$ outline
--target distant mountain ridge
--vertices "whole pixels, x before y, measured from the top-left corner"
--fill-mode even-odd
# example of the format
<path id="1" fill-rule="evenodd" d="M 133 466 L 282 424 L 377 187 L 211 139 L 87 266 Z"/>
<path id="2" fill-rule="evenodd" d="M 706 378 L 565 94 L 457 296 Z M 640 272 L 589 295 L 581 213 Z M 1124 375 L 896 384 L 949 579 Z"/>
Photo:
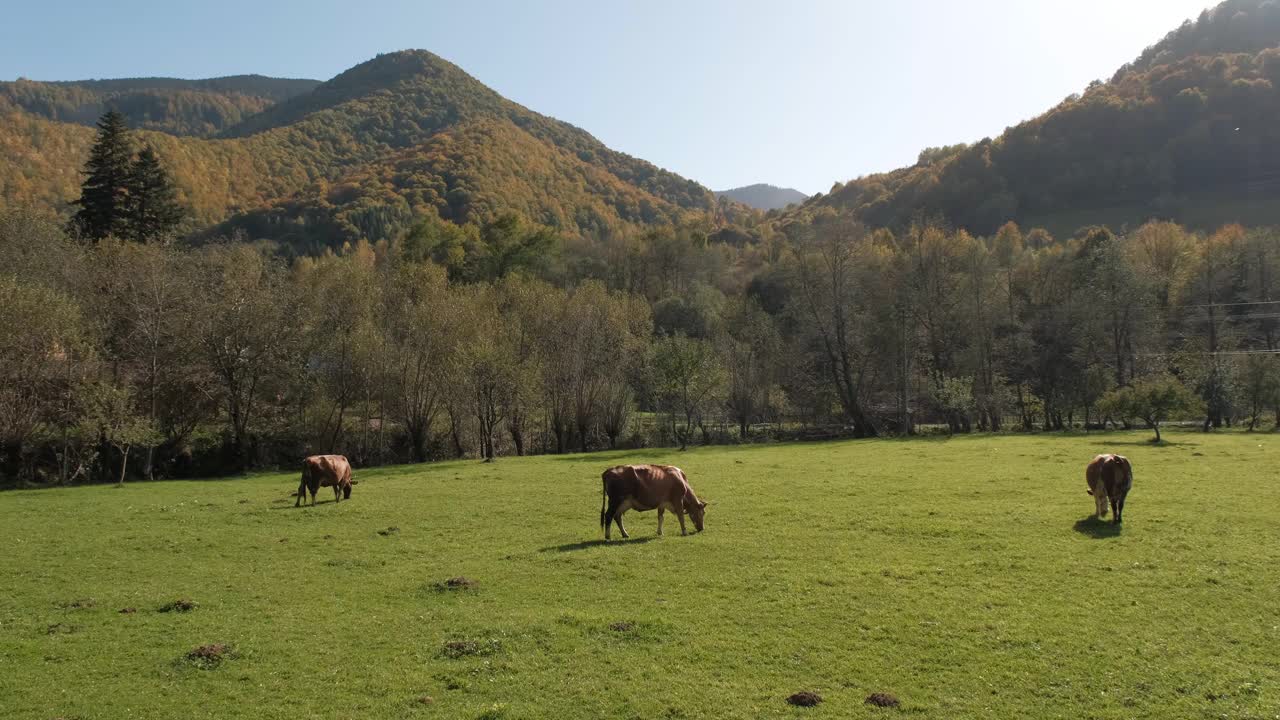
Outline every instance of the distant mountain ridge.
<path id="1" fill-rule="evenodd" d="M 716 197 L 727 197 L 753 208 L 764 211 L 782 209 L 794 203 L 803 203 L 809 196 L 796 190 L 760 183 L 722 191 L 715 191 Z"/>
<path id="2" fill-rule="evenodd" d="M 281 80 L 275 98 L 238 92 L 272 79 L 238 79 L 230 95 L 209 95 L 228 80 L 176 81 L 173 89 L 142 87 L 139 81 L 117 81 L 133 93 L 190 93 L 204 100 L 214 97 L 252 98 L 262 107 L 213 132 L 187 133 L 199 111 L 137 135 L 153 145 L 174 175 L 184 201 L 194 209 L 198 224 L 316 248 L 364 238 L 374 241 L 397 236 L 419 217 L 432 214 L 456 223 L 481 222 L 509 210 L 572 234 L 608 233 L 735 211 L 699 184 L 605 146 L 585 131 L 510 102 L 446 60 L 424 50 L 382 54 L 308 90 Z M 0 162 L 0 192 L 0 205 L 29 204 L 64 212 L 78 190 L 79 174 L 94 132 L 61 112 L 83 97 L 98 98 L 116 81 L 57 84 L 22 82 L 0 89 Z M 40 104 L 31 97 L 53 97 L 60 102 Z M 150 115 L 133 115 L 145 127 Z"/>
<path id="3" fill-rule="evenodd" d="M 106 109 L 112 108 L 124 114 L 131 127 L 165 132 L 176 135 L 212 136 L 277 103 L 311 91 L 320 83 L 314 80 L 273 78 L 259 75 L 242 75 L 194 80 L 160 77 L 96 80 L 40 82 L 23 79 L 11 82 L 0 82 L 0 110 L 16 108 L 46 119 L 91 126 Z"/>

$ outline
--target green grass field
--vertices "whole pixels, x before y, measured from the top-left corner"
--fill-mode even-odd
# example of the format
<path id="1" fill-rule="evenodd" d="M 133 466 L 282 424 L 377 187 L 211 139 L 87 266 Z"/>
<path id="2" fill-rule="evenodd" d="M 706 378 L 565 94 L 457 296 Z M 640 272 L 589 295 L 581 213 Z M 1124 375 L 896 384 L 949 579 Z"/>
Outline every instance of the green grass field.
<path id="1" fill-rule="evenodd" d="M 1173 432 L 1166 446 L 1152 447 L 1145 433 L 1061 437 L 1011 436 L 741 447 L 447 463 L 360 471 L 352 501 L 294 509 L 295 475 L 0 493 L 0 716 L 7 718 L 830 718 L 911 716 L 941 718 L 1276 718 L 1280 704 L 1280 436 Z M 650 460 L 678 464 L 710 505 L 706 533 L 681 537 L 674 521 L 657 540 L 655 513 L 626 515 L 633 540 L 603 544 L 598 526 L 601 470 L 614 463 Z M 1083 467 L 1093 454 L 1107 449 L 1129 455 L 1136 469 L 1122 530 L 1086 519 L 1094 505 L 1084 490 Z M 232 648 L 216 668 L 184 658 L 194 647 L 216 642 Z M 811 709 L 790 707 L 785 698 L 802 689 L 819 692 L 824 702 Z M 892 693 L 902 701 L 896 711 L 863 704 L 870 692 Z M 441 590 L 436 584 L 457 575 L 476 581 L 471 589 Z M 189 613 L 158 610 L 179 597 L 198 603 Z"/>

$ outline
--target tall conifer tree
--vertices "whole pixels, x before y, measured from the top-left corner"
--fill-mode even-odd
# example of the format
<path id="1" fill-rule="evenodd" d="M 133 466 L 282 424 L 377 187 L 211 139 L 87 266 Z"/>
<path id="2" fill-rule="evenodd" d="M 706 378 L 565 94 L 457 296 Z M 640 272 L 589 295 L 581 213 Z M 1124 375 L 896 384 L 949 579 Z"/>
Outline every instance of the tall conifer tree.
<path id="1" fill-rule="evenodd" d="M 96 241 L 109 236 L 121 234 L 126 224 L 128 188 L 131 172 L 132 148 L 124 116 L 113 110 L 108 110 L 97 123 L 98 134 L 84 171 L 85 177 L 81 196 L 74 204 L 80 206 L 72 221 L 72 229 L 82 237 Z"/>
<path id="2" fill-rule="evenodd" d="M 160 163 L 159 159 L 151 146 L 146 145 L 131 166 L 128 184 L 127 221 L 126 236 L 140 242 L 149 242 L 164 238 L 176 230 L 183 220 L 184 211 L 177 201 L 175 189 L 168 174 Z"/>

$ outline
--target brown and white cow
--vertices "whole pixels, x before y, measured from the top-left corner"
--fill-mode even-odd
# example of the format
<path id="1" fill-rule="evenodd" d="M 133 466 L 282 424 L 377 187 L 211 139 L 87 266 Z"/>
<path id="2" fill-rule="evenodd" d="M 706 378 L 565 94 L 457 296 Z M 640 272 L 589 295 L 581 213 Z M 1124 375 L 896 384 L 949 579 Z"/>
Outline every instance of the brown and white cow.
<path id="1" fill-rule="evenodd" d="M 1088 465 L 1086 470 L 1087 492 L 1095 498 L 1097 518 L 1106 517 L 1108 500 L 1114 516 L 1114 523 L 1121 523 L 1125 499 L 1132 485 L 1132 467 L 1130 461 L 1123 456 L 1112 454 L 1102 454 L 1095 457 Z"/>
<path id="2" fill-rule="evenodd" d="M 335 502 L 350 498 L 353 485 L 358 481 L 352 481 L 350 464 L 344 455 L 317 455 L 304 458 L 301 480 L 297 493 L 296 508 L 300 505 L 309 490 L 311 497 L 311 505 L 315 505 L 317 492 L 321 486 L 332 486 L 335 494 Z"/>
<path id="3" fill-rule="evenodd" d="M 601 517 L 600 521 L 605 533 L 606 540 L 610 539 L 611 526 L 615 521 L 624 539 L 629 537 L 623 523 L 623 515 L 627 510 L 646 511 L 658 509 L 658 533 L 661 537 L 665 511 L 670 510 L 676 514 L 680 522 L 682 535 L 686 535 L 685 514 L 691 515 L 697 532 L 703 531 L 706 502 L 701 501 L 690 486 L 683 472 L 678 467 L 646 464 L 617 466 L 602 473 L 603 491 Z"/>

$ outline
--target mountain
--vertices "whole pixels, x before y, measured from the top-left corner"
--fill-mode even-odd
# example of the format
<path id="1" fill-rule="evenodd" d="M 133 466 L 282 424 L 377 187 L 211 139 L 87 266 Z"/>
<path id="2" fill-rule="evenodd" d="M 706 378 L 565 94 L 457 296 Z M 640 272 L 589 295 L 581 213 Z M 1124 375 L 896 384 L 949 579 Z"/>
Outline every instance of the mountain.
<path id="1" fill-rule="evenodd" d="M 788 188 L 782 188 L 767 184 L 755 184 L 728 190 L 715 192 L 717 197 L 726 197 L 756 209 L 765 211 L 784 208 L 791 204 L 804 202 L 808 196 L 796 190 Z"/>
<path id="2" fill-rule="evenodd" d="M 22 79 L 12 82 L 0 82 L 0 111 L 17 109 L 46 119 L 92 126 L 107 108 L 114 108 L 125 116 L 131 127 L 159 131 L 177 135 L 213 136 L 281 101 L 312 91 L 320 81 L 271 78 L 258 75 L 243 75 L 199 80 L 186 80 L 170 78 L 150 78 L 56 82 L 38 82 Z"/>
<path id="3" fill-rule="evenodd" d="M 924 150 L 915 166 L 855 179 L 809 201 L 800 213 L 834 210 L 876 226 L 902 227 L 920 218 L 935 218 L 976 233 L 989 234 L 1008 220 L 1065 234 L 1087 224 L 1104 223 L 1117 228 L 1160 217 L 1203 228 L 1239 221 L 1248 224 L 1280 224 L 1280 108 L 1280 4 L 1272 0 L 1229 0 L 1174 31 L 1106 82 L 1099 81 L 1040 116 L 973 144 Z"/>
<path id="4" fill-rule="evenodd" d="M 570 234 L 605 233 L 655 224 L 674 223 L 693 215 L 725 212 L 725 206 L 705 187 L 605 146 L 586 132 L 507 100 L 454 65 L 424 50 L 382 54 L 302 93 L 286 95 L 209 138 L 142 130 L 138 140 L 152 144 L 173 174 L 183 200 L 193 208 L 198 225 L 310 245 L 333 245 L 360 238 L 379 240 L 397 235 L 424 213 L 459 223 L 482 222 L 510 210 Z M 0 205 L 31 204 L 61 211 L 77 194 L 79 173 L 93 135 L 91 129 L 33 107 L 32 102 L 0 108 L 0 166 Z"/>

